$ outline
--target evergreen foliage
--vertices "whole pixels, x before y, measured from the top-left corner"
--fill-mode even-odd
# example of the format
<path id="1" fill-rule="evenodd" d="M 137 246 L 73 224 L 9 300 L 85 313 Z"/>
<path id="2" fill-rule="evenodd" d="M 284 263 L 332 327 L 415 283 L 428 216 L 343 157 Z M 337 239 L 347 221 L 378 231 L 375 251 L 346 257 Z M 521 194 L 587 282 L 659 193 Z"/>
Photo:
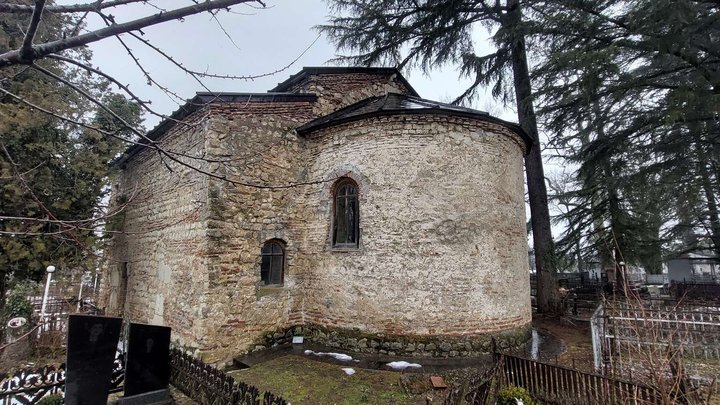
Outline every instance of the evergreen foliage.
<path id="1" fill-rule="evenodd" d="M 17 283 L 8 292 L 5 305 L 0 312 L 0 322 L 2 322 L 5 326 L 9 320 L 16 317 L 24 317 L 29 323 L 32 319 L 33 307 L 28 298 L 36 289 L 36 284 L 25 281 L 24 282 Z"/>
<path id="2" fill-rule="evenodd" d="M 40 279 L 47 265 L 52 264 L 61 269 L 77 268 L 94 269 L 99 235 L 93 227 L 76 227 L 77 221 L 97 217 L 111 171 L 108 164 L 124 147 L 121 142 L 92 130 L 80 128 L 21 103 L 9 96 L 0 97 L 0 216 L 5 218 L 0 220 L 0 302 L 4 299 L 5 284 L 11 276 L 17 279 Z M 67 86 L 26 66 L 3 68 L 0 86 L 32 103 L 79 121 L 91 122 L 99 127 L 122 134 L 121 125 L 111 116 Z M 136 125 L 140 122 L 139 106 L 112 92 L 107 83 L 94 79 L 82 71 L 66 67 L 50 58 L 35 63 L 73 83 L 117 111 L 127 120 Z M 22 15 L 0 14 L 0 53 L 16 48 L 22 39 L 21 29 L 26 23 Z M 38 35 L 42 38 L 72 25 L 72 21 L 48 14 L 44 19 Z M 86 49 L 72 50 L 74 57 L 88 62 L 90 55 Z"/>
<path id="3" fill-rule="evenodd" d="M 578 166 L 573 189 L 567 195 L 574 203 L 574 208 L 558 219 L 570 226 L 560 242 L 561 249 L 567 250 L 581 242 L 585 251 L 584 258 L 599 258 L 606 266 L 615 260 L 643 266 L 649 272 L 661 272 L 662 256 L 710 246 L 720 253 L 720 224 L 717 211 L 718 112 L 720 108 L 720 24 L 718 3 L 705 1 L 593 0 L 573 2 L 569 13 L 567 2 L 543 2 L 535 5 L 530 31 L 535 34 L 540 62 L 534 75 L 541 115 L 561 156 Z"/>

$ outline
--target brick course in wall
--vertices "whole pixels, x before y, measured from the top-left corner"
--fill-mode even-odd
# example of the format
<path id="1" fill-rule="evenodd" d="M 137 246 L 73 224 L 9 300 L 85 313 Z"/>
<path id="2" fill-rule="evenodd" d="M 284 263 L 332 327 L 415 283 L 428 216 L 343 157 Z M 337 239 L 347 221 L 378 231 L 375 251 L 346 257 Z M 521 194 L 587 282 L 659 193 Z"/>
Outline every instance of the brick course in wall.
<path id="1" fill-rule="evenodd" d="M 500 337 L 504 344 L 515 344 L 527 338 L 530 312 L 522 162 L 525 145 L 520 136 L 502 125 L 477 119 L 417 114 L 375 117 L 326 128 L 301 137 L 294 130 L 309 120 L 370 96 L 409 91 L 397 78 L 355 74 L 310 76 L 294 86 L 293 91 L 316 93 L 318 101 L 215 103 L 187 118 L 203 123 L 190 129 L 178 125 L 162 138 L 167 147 L 208 158 L 203 169 L 229 179 L 225 182 L 181 167 L 170 173 L 156 155 L 147 150 L 132 158 L 118 180 L 112 197 L 136 195 L 124 213 L 123 232 L 113 237 L 104 296 L 118 288 L 118 263 L 128 263 L 128 293 L 123 308 L 115 308 L 137 321 L 173 326 L 173 339 L 211 362 L 223 362 L 245 351 L 285 342 L 293 332 L 341 349 L 435 356 L 469 355 L 487 351 L 490 337 Z M 358 249 L 335 250 L 331 246 L 332 184 L 344 175 L 357 181 L 360 193 L 360 243 Z M 284 285 L 271 287 L 260 285 L 260 248 L 269 239 L 281 239 L 287 248 Z"/>

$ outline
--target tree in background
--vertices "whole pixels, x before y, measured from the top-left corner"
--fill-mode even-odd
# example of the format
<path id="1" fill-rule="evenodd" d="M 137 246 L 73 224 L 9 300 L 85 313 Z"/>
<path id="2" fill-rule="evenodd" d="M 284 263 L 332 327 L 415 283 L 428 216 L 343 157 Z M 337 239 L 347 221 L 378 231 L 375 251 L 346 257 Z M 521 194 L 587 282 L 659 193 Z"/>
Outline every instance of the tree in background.
<path id="1" fill-rule="evenodd" d="M 59 115 L 87 119 L 93 126 L 122 135 L 129 132 L 115 116 L 91 103 L 75 90 L 28 66 L 15 66 L 3 69 L 2 89 L 14 94 L 22 94 L 24 103 L 6 94 L 0 96 L 0 306 L 3 302 L 9 276 L 19 280 L 40 278 L 49 263 L 64 268 L 95 269 L 95 253 L 99 236 L 98 232 L 108 213 L 101 207 L 110 171 L 108 164 L 126 146 L 117 139 L 105 137 L 97 131 L 72 124 L 33 108 L 29 104 L 42 105 Z M 140 125 L 140 110 L 138 104 L 127 100 L 124 96 L 111 92 L 107 81 L 91 78 L 54 60 L 37 61 L 37 67 L 65 80 L 78 82 L 78 88 L 111 107 L 124 121 L 136 126 Z M 0 15 L 0 54 L 17 47 L 23 39 L 21 19 L 16 15 Z M 69 21 L 60 17 L 47 17 L 35 35 L 41 40 L 55 35 L 68 27 Z M 74 58 L 87 61 L 91 55 L 83 49 L 72 53 Z"/>
<path id="2" fill-rule="evenodd" d="M 720 253 L 720 225 L 717 208 L 718 112 L 720 108 L 720 26 L 717 2 L 701 1 L 594 0 L 573 3 L 573 12 L 568 12 L 565 2 L 537 2 L 531 7 L 531 30 L 538 44 L 539 62 L 534 75 L 544 125 L 552 134 L 552 144 L 563 158 L 578 165 L 575 180 L 576 188 L 565 195 L 574 201 L 575 208 L 562 216 L 572 225 L 559 242 L 563 252 L 581 243 L 590 257 L 599 257 L 607 268 L 621 261 L 642 265 L 649 273 L 661 272 L 663 255 L 709 247 Z"/>

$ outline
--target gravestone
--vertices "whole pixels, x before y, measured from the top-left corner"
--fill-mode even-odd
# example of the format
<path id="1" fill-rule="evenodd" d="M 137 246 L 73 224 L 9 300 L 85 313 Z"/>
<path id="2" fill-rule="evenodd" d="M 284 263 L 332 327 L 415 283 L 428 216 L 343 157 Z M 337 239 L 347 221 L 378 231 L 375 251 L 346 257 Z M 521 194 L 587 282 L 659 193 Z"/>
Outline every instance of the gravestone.
<path id="1" fill-rule="evenodd" d="M 65 405 L 103 405 L 107 403 L 108 394 L 111 384 L 113 365 L 116 355 L 121 328 L 122 318 L 81 315 L 69 315 L 68 330 L 68 342 L 66 368 Z"/>
<path id="2" fill-rule="evenodd" d="M 127 397 L 159 390 L 167 389 L 170 375 L 170 355 L 169 351 L 171 328 L 162 326 L 130 323 L 125 380 L 125 396 Z"/>

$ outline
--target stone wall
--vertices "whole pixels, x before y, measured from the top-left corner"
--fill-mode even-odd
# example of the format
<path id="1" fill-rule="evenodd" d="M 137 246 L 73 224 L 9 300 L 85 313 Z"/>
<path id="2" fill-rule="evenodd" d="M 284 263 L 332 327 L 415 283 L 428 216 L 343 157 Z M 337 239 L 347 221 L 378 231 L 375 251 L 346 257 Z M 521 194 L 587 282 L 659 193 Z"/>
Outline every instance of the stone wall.
<path id="1" fill-rule="evenodd" d="M 207 361 L 225 361 L 251 346 L 264 332 L 298 322 L 292 311 L 302 306 L 302 277 L 298 265 L 303 249 L 303 237 L 296 225 L 299 220 L 295 205 L 296 196 L 307 186 L 292 186 L 308 181 L 306 164 L 303 160 L 302 141 L 295 136 L 294 128 L 309 120 L 313 115 L 312 104 L 303 102 L 276 103 L 226 104 L 213 106 L 213 116 L 208 134 L 209 152 L 213 158 L 225 162 L 217 164 L 217 171 L 228 177 L 232 182 L 211 180 L 209 235 L 210 280 L 207 334 L 201 345 L 201 353 Z M 278 238 L 286 243 L 286 266 L 283 288 L 260 286 L 260 252 L 264 242 Z"/>
<path id="2" fill-rule="evenodd" d="M 106 270 L 101 294 L 108 315 L 124 315 L 131 321 L 169 326 L 173 329 L 172 340 L 189 348 L 196 347 L 205 334 L 206 304 L 208 281 L 207 261 L 208 177 L 178 163 L 167 157 L 161 160 L 155 150 L 145 149 L 131 158 L 124 169 L 113 182 L 112 206 L 116 208 L 124 207 L 122 213 L 111 221 L 111 229 L 124 232 L 113 234 L 107 253 Z M 180 160 L 204 170 L 208 168 L 205 163 L 189 156 L 203 156 L 205 152 L 206 110 L 202 109 L 186 119 L 187 125 L 177 125 L 161 139 L 161 146 Z M 123 280 L 124 271 L 128 277 Z"/>
<path id="3" fill-rule="evenodd" d="M 467 336 L 497 332 L 527 325 L 532 317 L 530 311 L 523 189 L 523 143 L 517 135 L 495 124 L 448 117 L 407 115 L 367 119 L 323 130 L 308 139 L 307 161 L 312 162 L 312 177 L 332 178 L 347 172 L 360 184 L 360 244 L 358 249 L 337 251 L 331 247 L 330 230 L 332 203 L 330 181 L 302 198 L 302 210 L 312 214 L 305 239 L 308 268 L 316 269 L 305 286 L 304 315 L 306 322 L 332 328 L 353 329 L 390 335 L 445 336 Z"/>
<path id="4" fill-rule="evenodd" d="M 381 96 L 391 92 L 405 94 L 410 94 L 410 90 L 399 80 L 396 74 L 386 75 L 359 73 L 346 73 L 342 74 L 316 74 L 310 75 L 302 81 L 293 86 L 289 92 L 312 93 L 318 95 L 318 100 L 313 109 L 315 116 L 320 117 L 370 97 Z"/>
<path id="5" fill-rule="evenodd" d="M 281 186 L 297 183 L 293 188 L 265 189 L 211 181 L 211 250 L 208 334 L 201 347 L 208 361 L 224 361 L 243 351 L 267 345 L 268 330 L 289 339 L 288 330 L 298 325 L 329 331 L 324 336 L 341 336 L 326 340 L 320 332 L 308 338 L 345 349 L 377 349 L 354 347 L 346 331 L 360 331 L 380 337 L 378 350 L 387 350 L 381 345 L 401 345 L 403 354 L 415 346 L 418 355 L 475 354 L 484 350 L 491 336 L 509 335 L 501 341 L 513 343 L 525 339 L 530 316 L 525 233 L 522 168 L 523 144 L 518 136 L 498 125 L 454 118 L 421 116 L 379 118 L 328 129 L 308 139 L 299 139 L 292 130 L 304 116 L 267 106 L 263 115 L 231 113 L 232 120 L 215 113 L 209 136 L 220 141 L 215 152 L 220 159 L 236 156 L 243 164 L 224 164 L 223 173 L 247 183 Z M 334 251 L 330 245 L 331 186 L 340 176 L 352 176 L 360 184 L 361 244 L 358 250 Z M 282 239 L 288 247 L 284 286 L 268 288 L 259 285 L 260 250 L 265 240 Z M 475 344 L 476 349 L 441 351 L 442 341 L 456 345 Z"/>
<path id="6" fill-rule="evenodd" d="M 426 357 L 440 358 L 478 356 L 493 352 L 493 344 L 497 345 L 496 349 L 505 349 L 518 347 L 530 340 L 531 332 L 530 325 L 521 326 L 501 331 L 497 333 L 467 336 L 442 336 L 391 335 L 366 333 L 356 329 L 352 330 L 336 328 L 329 328 L 311 324 L 307 324 L 266 332 L 262 341 L 252 347 L 250 351 L 258 351 L 284 344 L 291 344 L 293 336 L 303 336 L 307 341 L 333 348 L 354 352 L 383 354 L 393 356 Z"/>

